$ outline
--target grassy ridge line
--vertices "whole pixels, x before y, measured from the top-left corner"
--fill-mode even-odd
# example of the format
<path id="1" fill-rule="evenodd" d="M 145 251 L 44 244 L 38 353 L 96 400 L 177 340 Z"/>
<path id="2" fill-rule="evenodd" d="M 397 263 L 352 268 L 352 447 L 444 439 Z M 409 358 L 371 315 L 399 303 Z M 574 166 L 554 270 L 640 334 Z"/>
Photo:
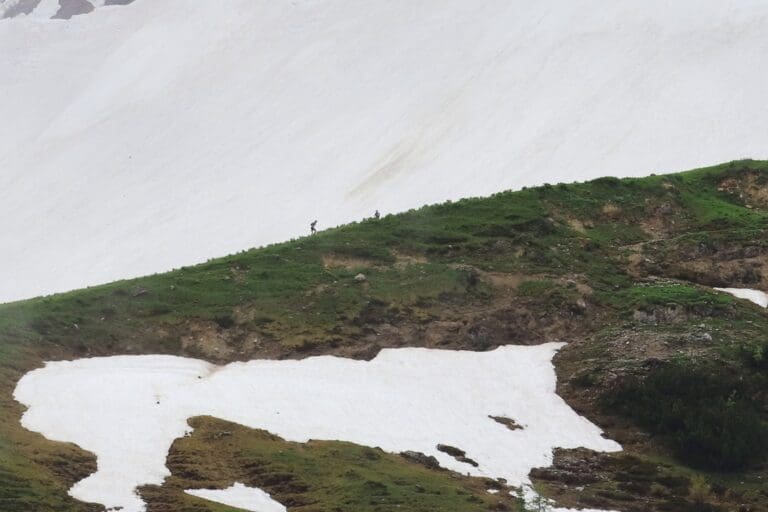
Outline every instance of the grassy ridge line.
<path id="1" fill-rule="evenodd" d="M 437 205 L 324 231 L 318 235 L 241 253 L 166 273 L 0 306 L 0 485 L 2 510 L 89 510 L 86 506 L 65 498 L 65 490 L 87 470 L 86 456 L 23 431 L 17 423 L 22 409 L 10 398 L 14 384 L 23 373 L 49 359 L 128 353 L 169 353 L 204 357 L 218 362 L 260 356 L 298 357 L 354 345 L 369 336 L 376 316 L 386 316 L 391 323 L 430 324 L 445 305 L 483 308 L 502 294 L 482 274 L 544 276 L 548 279 L 521 287 L 514 300 L 538 300 L 543 310 L 572 305 L 576 293 L 557 280 L 577 276 L 592 289 L 596 327 L 626 320 L 636 309 L 664 303 L 732 304 L 733 300 L 695 287 L 688 289 L 637 288 L 627 266 L 628 247 L 650 245 L 657 254 L 668 254 L 704 242 L 758 240 L 768 226 L 764 208 L 747 208 L 746 199 L 720 189 L 724 179 L 765 178 L 768 162 L 741 161 L 679 174 L 633 179 L 602 178 L 588 183 L 548 186 Z M 184 340 L 201 325 L 239 334 L 231 339 L 239 349 L 228 353 L 204 352 Z M 671 208 L 674 223 L 658 222 L 660 209 Z M 353 277 L 363 269 L 368 281 L 358 284 Z"/>
<path id="2" fill-rule="evenodd" d="M 268 331 L 292 336 L 280 341 L 287 344 L 306 337 L 300 335 L 337 323 L 339 314 L 353 315 L 362 308 L 368 296 L 397 302 L 433 296 L 461 285 L 462 272 L 449 266 L 454 263 L 472 265 L 487 271 L 560 274 L 582 272 L 601 280 L 602 284 L 626 286 L 631 283 L 623 271 L 610 261 L 616 246 L 649 240 L 637 221 L 648 215 L 649 202 L 658 198 L 665 182 L 676 185 L 675 197 L 685 214 L 678 228 L 689 242 L 718 236 L 729 237 L 739 233 L 757 233 L 766 228 L 766 213 L 746 209 L 727 194 L 716 192 L 714 180 L 744 169 L 763 171 L 767 165 L 762 162 L 737 162 L 721 166 L 667 176 L 620 180 L 605 178 L 582 184 L 547 186 L 515 192 L 504 192 L 485 199 L 466 199 L 331 229 L 316 236 L 249 251 L 166 273 L 109 284 L 84 290 L 0 306 L 0 331 L 9 340 L 22 343 L 39 340 L 41 335 L 85 340 L 102 335 L 104 340 L 121 333 L 119 329 L 149 322 L 177 323 L 193 317 L 226 321 L 236 305 L 255 304 L 261 312 L 252 322 Z M 324 268 L 322 257 L 328 254 L 383 266 L 372 271 L 377 277 L 370 292 L 359 287 L 337 287 L 330 293 L 305 300 L 305 294 L 317 287 L 353 277 L 353 268 Z M 425 267 L 395 268 L 393 251 L 407 255 L 425 255 L 430 263 Z M 573 220 L 603 218 L 577 234 L 562 218 Z M 606 207 L 620 208 L 616 214 L 605 212 Z"/>

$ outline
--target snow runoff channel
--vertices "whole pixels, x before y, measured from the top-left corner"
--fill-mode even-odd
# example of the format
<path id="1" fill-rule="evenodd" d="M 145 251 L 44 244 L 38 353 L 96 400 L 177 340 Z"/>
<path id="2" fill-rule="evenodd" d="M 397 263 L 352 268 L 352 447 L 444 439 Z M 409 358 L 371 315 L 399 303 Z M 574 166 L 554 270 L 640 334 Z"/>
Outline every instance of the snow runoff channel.
<path id="1" fill-rule="evenodd" d="M 386 214 L 445 200 L 550 182 L 684 170 L 739 158 L 768 156 L 768 2 L 761 0 L 514 0 L 229 0 L 225 1 L 137 0 L 125 6 L 105 6 L 69 20 L 39 19 L 54 14 L 56 0 L 46 0 L 25 16 L 35 0 L 5 0 L 18 16 L 0 21 L 0 248 L 0 302 L 158 272 L 308 233 L 309 222 L 317 218 L 322 228 L 372 215 L 376 208 Z"/>
<path id="2" fill-rule="evenodd" d="M 189 433 L 188 417 L 208 415 L 271 432 L 291 441 L 305 442 L 310 439 L 343 440 L 395 452 L 414 450 L 435 456 L 444 467 L 471 475 L 506 478 L 511 485 L 526 485 L 531 468 L 551 465 L 552 449 L 583 447 L 601 451 L 620 451 L 618 443 L 604 438 L 597 427 L 573 411 L 556 393 L 556 376 L 550 359 L 563 344 L 551 343 L 532 347 L 505 346 L 489 352 L 450 351 L 416 348 L 386 349 L 370 362 L 325 356 L 296 361 L 258 360 L 219 367 L 202 361 L 171 356 L 121 356 L 50 363 L 23 376 L 13 396 L 28 408 L 21 421 L 24 427 L 55 441 L 72 442 L 98 456 L 98 471 L 73 486 L 69 493 L 78 500 L 123 508 L 124 512 L 142 512 L 145 506 L 134 490 L 144 484 L 161 484 L 169 474 L 164 462 L 173 440 Z M 477 468 L 460 462 L 435 448 L 438 443 L 459 447 L 480 464 Z M 524 428 L 512 431 L 488 416 L 508 416 Z"/>

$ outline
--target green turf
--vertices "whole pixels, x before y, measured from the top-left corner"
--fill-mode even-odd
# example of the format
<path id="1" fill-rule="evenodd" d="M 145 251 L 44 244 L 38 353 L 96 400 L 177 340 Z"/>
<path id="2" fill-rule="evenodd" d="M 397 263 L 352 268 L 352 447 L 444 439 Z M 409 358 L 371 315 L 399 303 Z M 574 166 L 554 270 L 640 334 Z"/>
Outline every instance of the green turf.
<path id="1" fill-rule="evenodd" d="M 666 307 L 679 308 L 701 318 L 703 310 L 713 314 L 707 325 L 720 329 L 713 351 L 746 371 L 764 371 L 760 352 L 766 321 L 756 308 L 701 286 L 670 281 L 640 282 L 628 270 L 628 257 L 640 247 L 658 261 L 682 261 L 703 245 L 765 246 L 768 242 L 768 208 L 720 188 L 728 178 L 766 183 L 767 162 L 739 161 L 679 174 L 628 179 L 603 178 L 586 183 L 552 185 L 435 205 L 330 229 L 313 236 L 243 252 L 174 271 L 0 306 L 0 493 L 0 511 L 13 512 L 32 510 L 85 510 L 89 507 L 66 498 L 67 481 L 46 458 L 60 452 L 60 446 L 23 431 L 17 423 L 21 409 L 10 397 L 17 378 L 47 359 L 126 353 L 184 353 L 182 336 L 194 322 L 211 324 L 224 331 L 235 328 L 291 349 L 324 352 L 340 342 L 355 345 L 380 318 L 426 325 L 446 306 L 480 308 L 499 298 L 499 289 L 490 285 L 485 273 L 527 276 L 515 292 L 520 301 L 538 301 L 544 312 L 572 307 L 579 295 L 569 279 L 587 283 L 593 292 L 588 310 L 596 329 L 616 329 L 633 320 L 634 311 Z M 383 457 L 366 469 L 360 480 L 339 478 L 339 487 L 327 488 L 319 499 L 330 505 L 363 492 L 365 483 L 407 474 L 410 486 L 426 485 L 424 473 L 413 475 L 395 459 Z M 390 492 L 378 503 L 356 503 L 357 510 L 394 510 L 406 500 L 401 489 L 385 484 Z M 330 464 L 320 450 L 301 454 L 318 460 L 295 459 L 291 464 Z M 431 494 L 423 507 L 446 510 L 446 494 Z M 657 233 L 648 228 L 664 209 L 673 211 Z M 451 495 L 451 502 L 471 502 L 473 496 Z M 663 326 L 672 332 L 690 325 Z M 364 283 L 354 279 L 358 273 L 366 274 Z M 650 267 L 667 276 L 667 269 Z"/>

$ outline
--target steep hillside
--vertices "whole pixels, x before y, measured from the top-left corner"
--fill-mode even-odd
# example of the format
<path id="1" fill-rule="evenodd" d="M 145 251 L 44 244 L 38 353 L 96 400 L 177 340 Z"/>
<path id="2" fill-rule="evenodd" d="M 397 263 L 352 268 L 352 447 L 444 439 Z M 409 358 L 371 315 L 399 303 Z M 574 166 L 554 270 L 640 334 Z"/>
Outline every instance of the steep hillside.
<path id="1" fill-rule="evenodd" d="M 768 288 L 768 163 L 740 161 L 706 169 L 639 179 L 602 178 L 586 183 L 553 185 L 452 202 L 351 224 L 312 236 L 160 274 L 74 292 L 0 306 L 0 509 L 11 512 L 33 510 L 99 510 L 66 497 L 66 488 L 94 470 L 94 458 L 73 446 L 52 443 L 19 427 L 22 408 L 10 396 L 20 376 L 46 361 L 116 354 L 179 354 L 219 363 L 257 358 L 301 358 L 322 353 L 369 360 L 383 347 L 417 346 L 487 350 L 500 345 L 568 341 L 555 359 L 560 393 L 572 407 L 600 426 L 626 449 L 619 454 L 600 454 L 583 450 L 559 450 L 553 466 L 531 472 L 540 491 L 564 505 L 629 511 L 710 510 L 767 510 L 768 444 L 768 375 L 766 371 L 768 315 L 764 309 L 711 287 Z M 388 455 L 353 445 L 328 443 L 298 445 L 258 432 L 202 417 L 193 436 L 175 443 L 167 462 L 174 475 L 164 486 L 141 490 L 152 510 L 224 510 L 182 494 L 185 486 L 206 483 L 230 485 L 235 478 L 259 485 L 294 510 L 391 510 L 406 502 L 412 510 L 505 510 L 517 506 L 513 499 L 484 491 L 501 483 L 466 477 L 420 465 L 423 460 Z M 318 474 L 307 468 L 328 464 L 329 452 L 337 465 L 332 473 Z"/>
<path id="2" fill-rule="evenodd" d="M 620 2 L 553 0 L 531 2 L 444 0 L 336 0 L 191 2 L 187 0 L 125 0 L 5 0 L 0 3 L 0 35 L 0 218 L 13 220 L 0 225 L 0 303 L 168 270 L 251 247 L 307 234 L 312 219 L 324 228 L 371 216 L 376 209 L 389 213 L 452 199 L 541 184 L 696 167 L 735 158 L 766 158 L 768 126 L 764 96 L 768 81 L 763 62 L 768 50 L 768 5 L 760 0 L 721 0 Z"/>

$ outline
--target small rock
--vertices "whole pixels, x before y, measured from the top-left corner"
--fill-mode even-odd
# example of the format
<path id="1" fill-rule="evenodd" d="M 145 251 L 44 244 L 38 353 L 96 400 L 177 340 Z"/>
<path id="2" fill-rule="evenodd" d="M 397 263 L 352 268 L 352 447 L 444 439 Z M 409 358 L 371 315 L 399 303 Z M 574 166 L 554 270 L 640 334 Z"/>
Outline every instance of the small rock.
<path id="1" fill-rule="evenodd" d="M 433 456 L 428 456 L 423 453 L 414 451 L 405 451 L 400 453 L 401 456 L 409 460 L 430 468 L 437 469 L 441 469 L 438 460 Z"/>
<path id="2" fill-rule="evenodd" d="M 455 447 L 449 445 L 439 444 L 435 447 L 440 451 L 443 452 L 453 457 L 463 457 L 466 455 L 465 451 Z"/>
<path id="3" fill-rule="evenodd" d="M 674 213 L 674 209 L 672 204 L 667 202 L 661 205 L 658 210 L 658 213 L 665 216 L 670 215 Z"/>
<path id="4" fill-rule="evenodd" d="M 139 297 L 147 294 L 148 292 L 147 288 L 141 287 L 137 287 L 133 289 L 131 293 L 132 297 Z"/>
<path id="5" fill-rule="evenodd" d="M 355 281 L 360 283 L 368 281 L 367 280 L 367 278 L 365 274 L 361 273 L 359 273 L 354 277 Z"/>
<path id="6" fill-rule="evenodd" d="M 523 427 L 519 425 L 516 421 L 510 418 L 503 416 L 497 416 L 489 415 L 488 417 L 493 420 L 505 426 L 510 430 L 516 430 L 523 429 Z"/>

